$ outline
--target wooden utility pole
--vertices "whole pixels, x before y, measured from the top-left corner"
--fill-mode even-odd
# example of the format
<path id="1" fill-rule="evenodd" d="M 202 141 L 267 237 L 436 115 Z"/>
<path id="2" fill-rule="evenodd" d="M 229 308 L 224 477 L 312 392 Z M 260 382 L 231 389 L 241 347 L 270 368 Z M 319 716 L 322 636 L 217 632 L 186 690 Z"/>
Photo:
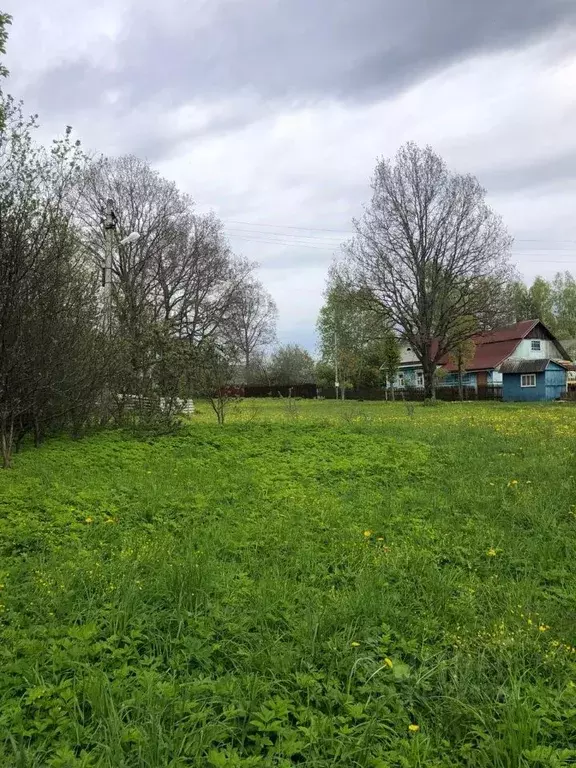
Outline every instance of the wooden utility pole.
<path id="1" fill-rule="evenodd" d="M 106 336 L 110 336 L 112 332 L 112 316 L 113 312 L 112 295 L 112 277 L 113 253 L 116 225 L 116 216 L 113 209 L 113 201 L 108 199 L 103 213 L 102 222 L 104 230 L 104 244 L 103 295 L 103 328 Z M 108 374 L 102 394 L 101 424 L 106 425 L 112 413 L 112 396 Z"/>
<path id="2" fill-rule="evenodd" d="M 335 329 L 334 334 L 334 358 L 335 380 L 335 395 L 337 401 L 339 398 L 339 389 L 338 366 L 338 344 L 337 333 Z"/>
<path id="3" fill-rule="evenodd" d="M 114 244 L 116 225 L 117 220 L 113 208 L 113 201 L 109 198 L 106 202 L 106 208 L 102 222 L 103 221 L 105 244 L 105 255 L 103 276 L 104 298 L 104 329 L 107 334 L 110 334 L 112 329 L 112 314 L 113 310 L 112 299 L 112 277 L 113 255 Z"/>

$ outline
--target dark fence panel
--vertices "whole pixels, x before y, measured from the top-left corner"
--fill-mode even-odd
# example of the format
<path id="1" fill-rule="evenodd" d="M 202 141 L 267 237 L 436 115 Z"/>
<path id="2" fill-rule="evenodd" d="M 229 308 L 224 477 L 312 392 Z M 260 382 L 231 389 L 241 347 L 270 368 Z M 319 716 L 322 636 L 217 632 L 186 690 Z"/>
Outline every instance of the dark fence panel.
<path id="1" fill-rule="evenodd" d="M 463 392 L 463 397 L 466 401 L 489 400 L 502 400 L 502 387 L 494 386 L 489 386 L 483 387 L 481 386 L 476 389 L 472 387 L 464 387 Z M 436 399 L 444 401 L 458 401 L 460 396 L 458 387 L 448 387 L 440 386 L 436 388 Z M 421 401 L 425 399 L 424 388 L 407 388 L 396 392 L 396 399 L 400 399 L 413 400 Z"/>
<path id="2" fill-rule="evenodd" d="M 247 386 L 242 389 L 244 397 L 252 397 L 256 398 L 267 397 L 294 397 L 310 399 L 314 399 L 318 397 L 332 400 L 336 399 L 336 392 L 334 387 L 319 387 L 314 384 L 299 384 L 291 387 L 283 385 L 275 385 Z M 373 387 L 369 388 L 347 389 L 345 393 L 345 400 L 357 400 L 382 401 L 391 398 L 384 388 Z M 502 400 L 502 387 L 487 387 L 474 388 L 470 387 L 464 387 L 464 399 L 468 401 L 477 400 Z M 424 388 L 405 388 L 395 390 L 395 400 L 421 401 L 425 399 Z M 436 396 L 438 400 L 451 401 L 459 401 L 459 392 L 458 387 L 441 387 L 436 388 Z"/>
<path id="3" fill-rule="evenodd" d="M 391 400 L 390 392 L 386 393 L 383 388 L 362 388 L 345 391 L 345 400 Z M 470 387 L 464 387 L 464 400 L 502 400 L 502 387 L 481 387 L 477 389 Z M 394 390 L 394 400 L 422 401 L 426 398 L 424 388 L 405 388 Z M 459 392 L 458 387 L 436 387 L 436 399 L 446 401 L 459 401 Z M 329 399 L 336 399 L 335 388 L 324 388 L 318 390 L 319 396 Z"/>
<path id="4" fill-rule="evenodd" d="M 346 389 L 345 394 L 345 400 L 368 400 L 372 401 L 379 400 L 386 400 L 386 391 L 382 388 L 373 387 L 375 388 L 364 387 L 366 388 Z M 334 387 L 326 387 L 318 389 L 319 397 L 332 400 L 336 399 L 336 392 Z M 341 399 L 342 394 L 340 389 L 338 392 L 338 398 Z"/>
<path id="5" fill-rule="evenodd" d="M 244 397 L 295 397 L 311 399 L 315 399 L 318 394 L 318 390 L 316 384 L 301 384 L 289 386 L 283 385 L 244 386 Z"/>

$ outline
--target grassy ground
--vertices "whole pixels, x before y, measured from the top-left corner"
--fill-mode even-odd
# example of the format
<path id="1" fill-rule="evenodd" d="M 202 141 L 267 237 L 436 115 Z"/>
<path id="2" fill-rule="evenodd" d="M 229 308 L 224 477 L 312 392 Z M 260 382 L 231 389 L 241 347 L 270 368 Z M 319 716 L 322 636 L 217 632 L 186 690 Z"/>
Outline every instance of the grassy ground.
<path id="1" fill-rule="evenodd" d="M 392 768 L 562 766 L 576 762 L 576 410 L 570 406 L 441 405 L 436 408 L 383 403 L 247 402 L 233 409 L 227 424 L 218 429 L 207 405 L 178 436 L 147 439 L 105 433 L 77 442 L 58 440 L 17 455 L 14 469 L 0 474 L 0 763 L 5 768 L 73 767 L 140 768 L 287 766 Z"/>

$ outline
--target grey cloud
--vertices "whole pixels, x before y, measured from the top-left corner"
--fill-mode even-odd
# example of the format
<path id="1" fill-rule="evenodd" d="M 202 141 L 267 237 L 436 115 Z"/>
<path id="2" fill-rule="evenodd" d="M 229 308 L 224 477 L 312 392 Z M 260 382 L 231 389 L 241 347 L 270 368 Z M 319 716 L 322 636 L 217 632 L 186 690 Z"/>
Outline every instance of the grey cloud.
<path id="1" fill-rule="evenodd" d="M 125 110 L 152 99 L 173 106 L 195 99 L 216 100 L 245 93 L 260 100 L 303 102 L 332 97 L 344 100 L 378 100 L 459 59 L 475 53 L 518 47 L 559 29 L 576 27 L 576 3 L 569 0 L 367 0 L 211 0 L 211 5 L 177 0 L 164 10 L 139 2 L 126 17 L 123 32 L 113 45 L 108 59 L 116 64 L 108 69 L 92 65 L 88 60 L 64 62 L 44 75 L 34 86 L 34 100 L 43 110 L 61 109 L 65 102 L 82 109 L 99 102 L 107 90 L 119 90 Z"/>
<path id="2" fill-rule="evenodd" d="M 506 165 L 488 170 L 478 174 L 480 180 L 490 193 L 495 195 L 525 191 L 546 193 L 556 190 L 560 190 L 568 194 L 576 191 L 576 146 L 566 151 L 543 159 L 532 160 L 528 158 L 524 164 Z"/>

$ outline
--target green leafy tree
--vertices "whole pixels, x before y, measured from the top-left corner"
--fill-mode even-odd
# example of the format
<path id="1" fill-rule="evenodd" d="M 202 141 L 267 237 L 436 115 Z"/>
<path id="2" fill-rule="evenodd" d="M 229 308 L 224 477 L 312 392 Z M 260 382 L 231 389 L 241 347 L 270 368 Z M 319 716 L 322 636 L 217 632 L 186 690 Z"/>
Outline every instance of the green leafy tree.
<path id="1" fill-rule="evenodd" d="M 576 338 L 576 281 L 573 276 L 568 272 L 557 274 L 552 283 L 552 293 L 554 306 L 555 320 L 555 331 L 557 336 L 561 339 L 572 339 Z"/>
<path id="2" fill-rule="evenodd" d="M 4 55 L 6 52 L 6 44 L 8 37 L 8 32 L 7 27 L 12 23 L 12 18 L 9 14 L 0 12 L 0 54 Z M 0 105 L 0 130 L 4 128 L 5 116 L 4 105 Z M 0 77 L 6 77 L 8 74 L 8 70 L 1 61 L 0 63 Z"/>
<path id="3" fill-rule="evenodd" d="M 316 364 L 315 371 L 316 383 L 321 387 L 333 387 L 334 385 L 336 372 L 333 364 L 324 361 L 320 361 Z"/>
<path id="4" fill-rule="evenodd" d="M 278 348 L 271 356 L 270 365 L 270 378 L 273 383 L 280 385 L 292 385 L 315 382 L 315 366 L 314 361 L 310 354 L 303 348 L 298 345 L 292 344 L 288 344 Z"/>
<path id="5" fill-rule="evenodd" d="M 378 382 L 382 356 L 381 342 L 388 332 L 383 317 L 368 303 L 363 295 L 345 282 L 338 273 L 332 272 L 326 294 L 326 301 L 319 314 L 317 328 L 320 342 L 319 347 L 322 362 L 336 369 L 342 390 L 364 386 L 375 386 Z"/>
<path id="6" fill-rule="evenodd" d="M 393 400 L 395 396 L 394 389 L 394 384 L 399 368 L 401 360 L 401 355 L 399 343 L 397 338 L 394 334 L 389 333 L 384 340 L 383 345 L 383 364 L 382 368 L 388 388 Z"/>
<path id="7" fill-rule="evenodd" d="M 554 310 L 554 294 L 552 286 L 548 281 L 541 277 L 537 276 L 529 290 L 530 306 L 532 312 L 530 319 L 539 319 L 552 330 L 556 330 L 556 320 Z"/>
<path id="8" fill-rule="evenodd" d="M 459 395 L 460 401 L 464 400 L 464 393 L 463 378 L 468 365 L 474 359 L 476 348 L 476 343 L 470 338 L 459 342 L 449 356 L 450 362 L 456 367 L 457 371 Z"/>
<path id="9" fill-rule="evenodd" d="M 0 12 L 0 54 L 4 55 L 6 52 L 6 44 L 8 37 L 8 32 L 7 28 L 11 23 L 13 18 L 9 14 Z M 8 71 L 4 65 L 0 62 L 0 77 L 7 77 Z"/>
<path id="10" fill-rule="evenodd" d="M 557 273 L 553 280 L 549 281 L 538 275 L 530 286 L 520 281 L 514 282 L 509 289 L 509 297 L 512 319 L 516 322 L 528 319 L 540 319 L 559 339 L 568 339 L 576 337 L 576 281 L 570 272 Z"/>

